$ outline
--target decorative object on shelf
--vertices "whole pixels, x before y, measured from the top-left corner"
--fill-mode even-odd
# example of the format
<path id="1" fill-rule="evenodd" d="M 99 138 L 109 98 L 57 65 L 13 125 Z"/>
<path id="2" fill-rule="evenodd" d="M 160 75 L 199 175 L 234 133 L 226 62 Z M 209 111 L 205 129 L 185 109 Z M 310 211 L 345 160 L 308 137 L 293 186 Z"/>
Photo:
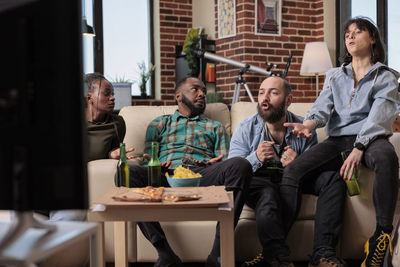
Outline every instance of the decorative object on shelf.
<path id="1" fill-rule="evenodd" d="M 218 0 L 218 37 L 219 39 L 231 37 L 236 36 L 236 7 L 235 0 Z"/>
<path id="2" fill-rule="evenodd" d="M 201 39 L 207 39 L 207 35 L 206 34 L 202 34 L 201 35 L 201 30 L 197 31 L 194 31 L 200 33 L 197 35 L 192 33 L 192 29 L 188 31 L 188 34 L 186 38 L 188 41 L 184 43 L 183 50 L 184 55 L 185 53 L 185 58 L 187 62 L 188 67 L 188 71 L 187 75 L 188 77 L 193 76 L 198 76 L 200 71 L 199 68 L 198 59 L 194 52 L 194 51 L 199 49 L 200 47 L 200 43 Z"/>
<path id="3" fill-rule="evenodd" d="M 141 94 L 142 98 L 143 97 L 147 96 L 147 86 L 146 88 L 147 82 L 151 77 L 156 67 L 150 63 L 149 67 L 148 68 L 143 60 L 142 62 L 138 63 L 139 71 L 139 76 L 138 84 Z"/>
<path id="4" fill-rule="evenodd" d="M 282 25 L 281 27 L 282 5 L 281 0 L 255 0 L 255 34 L 260 35 L 281 36 L 281 31 Z"/>
<path id="5" fill-rule="evenodd" d="M 205 76 L 205 81 L 208 82 L 215 82 L 215 64 L 211 63 L 207 63 L 206 65 Z"/>
<path id="6" fill-rule="evenodd" d="M 311 42 L 306 44 L 304 52 L 300 71 L 300 75 L 305 76 L 316 76 L 316 96 L 318 96 L 319 84 L 319 75 L 325 75 L 325 72 L 332 68 L 332 64 L 326 42 Z"/>

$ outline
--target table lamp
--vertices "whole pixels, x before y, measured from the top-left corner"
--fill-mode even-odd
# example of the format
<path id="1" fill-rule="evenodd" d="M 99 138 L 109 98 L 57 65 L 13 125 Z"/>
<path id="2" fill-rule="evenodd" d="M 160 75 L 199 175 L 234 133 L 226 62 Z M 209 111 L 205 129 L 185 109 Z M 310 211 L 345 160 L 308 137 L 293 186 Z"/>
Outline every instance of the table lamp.
<path id="1" fill-rule="evenodd" d="M 306 44 L 304 52 L 300 71 L 300 75 L 305 76 L 316 76 L 316 96 L 318 96 L 319 80 L 319 75 L 325 75 L 325 72 L 332 68 L 332 64 L 331 60 L 326 43 L 327 42 L 310 42 Z"/>

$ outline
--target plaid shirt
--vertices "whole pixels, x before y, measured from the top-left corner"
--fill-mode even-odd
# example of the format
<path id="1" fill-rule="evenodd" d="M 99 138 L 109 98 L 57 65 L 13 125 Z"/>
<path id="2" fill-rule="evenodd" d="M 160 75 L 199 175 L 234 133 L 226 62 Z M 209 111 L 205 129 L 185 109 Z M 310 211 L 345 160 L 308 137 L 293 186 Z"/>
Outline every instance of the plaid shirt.
<path id="1" fill-rule="evenodd" d="M 177 111 L 172 115 L 163 115 L 153 120 L 148 126 L 145 139 L 145 153 L 151 155 L 151 142 L 155 141 L 159 142 L 159 158 L 161 162 L 172 161 L 171 168 L 175 169 L 180 165 L 196 165 L 193 160 L 207 161 L 222 154 L 226 159 L 229 149 L 229 138 L 224 127 L 220 122 L 209 119 L 202 114 L 192 118 L 187 118 Z"/>

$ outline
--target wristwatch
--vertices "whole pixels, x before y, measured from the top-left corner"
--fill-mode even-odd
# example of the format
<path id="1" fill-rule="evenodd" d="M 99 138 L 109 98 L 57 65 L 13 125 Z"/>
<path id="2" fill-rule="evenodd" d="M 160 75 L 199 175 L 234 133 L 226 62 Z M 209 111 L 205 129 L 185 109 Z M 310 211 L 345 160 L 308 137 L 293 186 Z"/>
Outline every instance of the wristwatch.
<path id="1" fill-rule="evenodd" d="M 358 142 L 354 144 L 354 147 L 361 151 L 365 151 L 366 149 L 366 147 L 361 143 Z"/>

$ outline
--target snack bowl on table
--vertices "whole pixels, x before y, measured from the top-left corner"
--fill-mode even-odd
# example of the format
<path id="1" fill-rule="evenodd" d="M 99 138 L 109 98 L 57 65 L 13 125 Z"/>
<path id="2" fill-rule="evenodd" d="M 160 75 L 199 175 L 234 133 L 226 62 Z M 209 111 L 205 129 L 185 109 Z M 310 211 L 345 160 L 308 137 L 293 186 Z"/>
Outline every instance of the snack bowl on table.
<path id="1" fill-rule="evenodd" d="M 200 183 L 201 177 L 189 178 L 178 178 L 166 177 L 166 178 L 168 182 L 171 187 L 198 187 Z"/>
<path id="2" fill-rule="evenodd" d="M 171 187 L 198 187 L 200 183 L 201 178 L 202 178 L 200 174 L 197 174 L 192 172 L 188 169 L 184 168 L 180 165 L 177 169 L 173 170 L 173 173 L 171 172 L 172 170 L 169 170 L 166 174 L 166 178 L 168 182 Z M 186 178 L 185 174 L 189 174 Z M 197 176 L 198 177 L 193 177 L 193 176 Z"/>

